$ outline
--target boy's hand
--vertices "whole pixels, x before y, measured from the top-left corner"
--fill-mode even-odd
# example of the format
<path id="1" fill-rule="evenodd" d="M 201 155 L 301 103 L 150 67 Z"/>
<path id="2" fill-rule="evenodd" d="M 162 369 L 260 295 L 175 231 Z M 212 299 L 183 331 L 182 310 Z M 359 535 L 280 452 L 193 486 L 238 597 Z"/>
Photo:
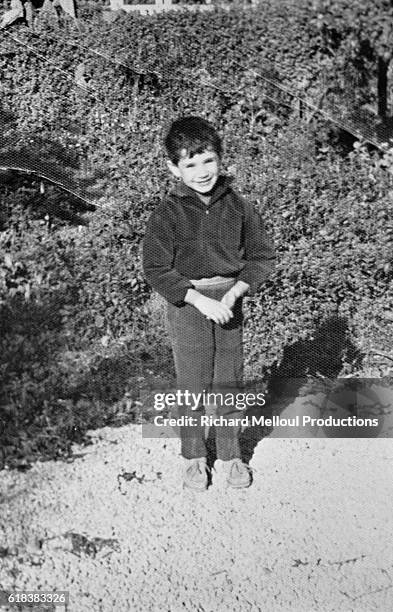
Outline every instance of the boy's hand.
<path id="1" fill-rule="evenodd" d="M 220 302 L 227 306 L 232 310 L 236 302 L 236 300 L 246 293 L 249 289 L 249 285 L 243 281 L 239 281 L 225 293 Z"/>
<path id="2" fill-rule="evenodd" d="M 229 291 L 225 293 L 221 300 L 221 303 L 225 305 L 231 310 L 232 310 L 236 302 L 237 298 L 237 297 L 233 291 L 229 290 Z"/>
<path id="3" fill-rule="evenodd" d="M 205 296 L 193 289 L 189 289 L 185 297 L 185 302 L 191 304 L 196 308 L 207 318 L 218 324 L 222 325 L 229 322 L 229 321 L 233 316 L 231 309 L 226 305 L 219 301 Z"/>
<path id="4" fill-rule="evenodd" d="M 231 310 L 228 306 L 217 300 L 201 295 L 197 299 L 193 305 L 207 318 L 215 322 L 222 325 L 229 322 L 229 320 L 234 316 Z"/>

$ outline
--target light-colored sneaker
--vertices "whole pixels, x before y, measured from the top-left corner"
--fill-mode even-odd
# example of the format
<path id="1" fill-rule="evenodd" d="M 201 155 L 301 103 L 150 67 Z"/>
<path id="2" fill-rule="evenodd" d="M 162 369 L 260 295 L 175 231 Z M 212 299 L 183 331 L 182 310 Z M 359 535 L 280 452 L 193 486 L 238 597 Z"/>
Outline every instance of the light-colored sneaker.
<path id="1" fill-rule="evenodd" d="M 195 490 L 206 490 L 209 484 L 210 470 L 207 465 L 206 458 L 202 457 L 203 458 L 199 458 L 188 460 L 188 465 L 185 470 L 183 484 L 183 488 L 189 488 Z"/>
<path id="2" fill-rule="evenodd" d="M 250 467 L 246 464 L 242 462 L 240 458 L 236 458 L 229 462 L 229 467 L 227 481 L 228 486 L 235 488 L 246 488 L 250 486 L 252 482 L 252 471 Z"/>

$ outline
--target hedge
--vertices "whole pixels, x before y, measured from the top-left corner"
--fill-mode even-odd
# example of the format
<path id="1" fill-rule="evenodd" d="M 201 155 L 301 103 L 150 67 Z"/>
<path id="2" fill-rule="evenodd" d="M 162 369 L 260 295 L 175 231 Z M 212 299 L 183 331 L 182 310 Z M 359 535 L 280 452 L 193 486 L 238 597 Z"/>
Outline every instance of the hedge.
<path id="1" fill-rule="evenodd" d="M 5 147 L 22 156 L 26 146 L 38 159 L 46 142 L 45 161 L 62 165 L 76 181 L 90 172 L 102 196 L 94 200 L 96 211 L 87 211 L 66 193 L 37 179 L 7 177 L 2 187 L 0 290 L 1 349 L 0 368 L 2 383 L 0 417 L 3 424 L 3 463 L 24 466 L 37 457 L 49 457 L 68 452 L 73 439 L 80 440 L 87 428 L 139 419 L 141 395 L 151 387 L 172 384 L 173 368 L 161 304 L 151 293 L 141 272 L 140 249 L 147 218 L 170 184 L 160 143 L 169 119 L 183 113 L 199 113 L 216 123 L 225 139 L 225 170 L 235 175 L 237 188 L 262 211 L 278 251 L 278 267 L 259 295 L 245 302 L 246 377 L 266 382 L 273 377 L 334 376 L 341 372 L 369 375 L 367 357 L 372 350 L 390 351 L 390 324 L 393 304 L 392 280 L 391 157 L 360 143 L 345 142 L 341 132 L 317 115 L 303 119 L 292 109 L 290 96 L 269 81 L 282 82 L 318 101 L 324 89 L 323 73 L 315 47 L 315 35 L 304 4 L 294 11 L 288 23 L 284 5 L 267 3 L 256 10 L 194 14 L 167 14 L 151 18 L 127 17 L 115 31 L 101 22 L 86 23 L 83 35 L 65 20 L 61 30 L 44 22 L 34 33 L 19 25 L 10 30 L 6 49 L 11 55 L 0 57 L 3 80 L 2 106 L 14 118 L 5 122 L 5 132 L 13 138 Z M 106 52 L 112 61 L 86 50 L 90 46 Z"/>

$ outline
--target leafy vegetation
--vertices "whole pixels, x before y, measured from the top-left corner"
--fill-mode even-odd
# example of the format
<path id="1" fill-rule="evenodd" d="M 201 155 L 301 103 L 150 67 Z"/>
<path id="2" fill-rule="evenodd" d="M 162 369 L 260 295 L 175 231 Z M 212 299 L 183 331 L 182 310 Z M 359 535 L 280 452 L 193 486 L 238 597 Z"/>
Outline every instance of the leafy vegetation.
<path id="1" fill-rule="evenodd" d="M 266 382 L 273 377 L 334 376 L 341 372 L 367 376 L 390 374 L 389 361 L 371 362 L 372 351 L 390 353 L 393 303 L 392 280 L 392 222 L 390 217 L 393 159 L 388 147 L 376 148 L 357 141 L 339 128 L 344 119 L 353 132 L 360 128 L 351 121 L 354 109 L 378 108 L 378 88 L 370 88 L 383 47 L 369 22 L 365 31 L 347 17 L 340 2 L 311 3 L 264 2 L 256 9 L 158 15 L 153 17 L 129 16 L 110 26 L 92 14 L 77 26 L 63 14 L 55 21 L 43 16 L 32 30 L 20 22 L 5 29 L 0 59 L 4 137 L 0 157 L 4 171 L 0 194 L 0 355 L 2 451 L 4 464 L 24 466 L 34 459 L 67 453 L 73 440 L 81 440 L 87 428 L 139 419 L 144 399 L 152 388 L 172 384 L 173 369 L 161 301 L 151 295 L 141 272 L 140 249 L 147 218 L 169 185 L 161 144 L 162 135 L 172 117 L 185 113 L 200 113 L 218 125 L 226 143 L 225 170 L 235 175 L 238 189 L 261 209 L 273 234 L 279 257 L 277 270 L 259 295 L 246 301 L 246 375 Z M 348 65 L 358 79 L 350 97 L 347 86 Z M 325 118 L 338 107 L 338 126 Z M 367 37 L 373 52 L 365 55 L 363 37 Z M 369 139 L 379 139 L 376 126 Z M 352 8 L 361 14 L 361 1 Z"/>

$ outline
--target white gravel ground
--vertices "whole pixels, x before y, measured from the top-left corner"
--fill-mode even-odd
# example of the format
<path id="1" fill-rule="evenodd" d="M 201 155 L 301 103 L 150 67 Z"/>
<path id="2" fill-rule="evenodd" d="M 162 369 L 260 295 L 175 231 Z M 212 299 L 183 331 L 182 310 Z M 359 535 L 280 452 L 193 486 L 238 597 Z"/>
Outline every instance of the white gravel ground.
<path id="1" fill-rule="evenodd" d="M 80 455 L 71 462 L 38 463 L 28 472 L 3 471 L 0 475 L 0 550 L 9 549 L 0 559 L 0 582 L 3 589 L 34 590 L 67 590 L 70 594 L 69 612 L 136 612 L 307 611 L 389 611 L 393 609 L 392 478 L 393 447 L 391 439 L 282 439 L 271 436 L 258 443 L 251 464 L 255 471 L 253 486 L 245 490 L 227 489 L 220 470 L 207 492 L 197 493 L 182 490 L 180 474 L 183 467 L 177 439 L 143 439 L 140 426 L 131 425 L 116 429 L 106 428 L 92 433 L 93 445 L 74 449 Z"/>

